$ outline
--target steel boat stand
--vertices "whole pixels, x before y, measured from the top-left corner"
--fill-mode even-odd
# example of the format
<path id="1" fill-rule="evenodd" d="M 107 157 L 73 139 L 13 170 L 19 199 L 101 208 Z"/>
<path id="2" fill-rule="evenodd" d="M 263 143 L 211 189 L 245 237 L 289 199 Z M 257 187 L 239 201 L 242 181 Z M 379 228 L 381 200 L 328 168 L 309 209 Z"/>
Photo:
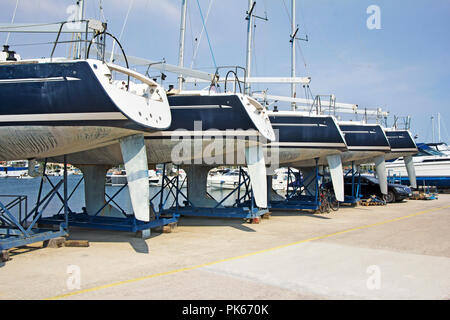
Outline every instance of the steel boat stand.
<path id="1" fill-rule="evenodd" d="M 315 166 L 306 172 L 305 168 L 303 168 L 305 175 L 304 177 L 302 171 L 296 172 L 292 171 L 291 167 L 288 168 L 288 173 L 286 190 L 286 194 L 284 200 L 277 200 L 269 199 L 269 206 L 271 209 L 284 210 L 310 210 L 315 211 L 319 209 L 321 204 L 319 194 L 321 176 L 319 170 L 318 157 L 315 160 Z M 270 184 L 267 188 L 271 188 Z"/>
<path id="2" fill-rule="evenodd" d="M 74 213 L 68 206 L 67 222 L 69 226 L 73 226 L 86 228 L 134 232 L 141 232 L 143 238 L 150 237 L 151 229 L 171 224 L 177 224 L 178 216 L 174 215 L 162 217 L 154 211 L 154 205 L 144 200 L 149 198 L 148 169 L 143 136 L 138 135 L 125 138 L 121 142 L 123 156 L 128 174 L 127 183 L 118 190 L 111 197 L 105 193 L 105 176 L 109 166 L 105 165 L 84 165 L 80 166 L 84 176 L 86 206 L 81 213 Z M 133 210 L 133 214 L 127 214 L 124 209 L 119 206 L 115 199 L 126 187 L 129 191 Z M 46 225 L 60 224 L 64 217 L 58 213 L 52 217 L 40 218 L 39 222 Z M 44 171 L 43 178 L 52 183 Z M 78 183 L 72 191 L 72 195 L 81 183 Z"/>
<path id="3" fill-rule="evenodd" d="M 245 219 L 252 223 L 259 223 L 261 217 L 267 217 L 270 211 L 266 208 L 259 208 L 256 206 L 249 174 L 240 167 L 239 170 L 239 180 L 238 185 L 219 201 L 215 200 L 206 190 L 206 181 L 207 173 L 212 167 L 204 165 L 200 166 L 183 167 L 188 174 L 184 180 L 180 181 L 179 175 L 172 178 L 168 178 L 165 172 L 165 165 L 164 163 L 163 183 L 160 190 L 151 200 L 160 197 L 159 211 L 162 216 L 167 215 L 199 217 L 232 218 Z M 223 204 L 233 196 L 237 197 L 235 201 L 232 205 L 227 206 Z M 170 205 L 166 205 L 170 193 L 174 199 Z M 187 179 L 187 193 L 183 192 L 182 189 L 186 182 Z M 165 189 L 168 191 L 164 198 L 163 191 Z"/>
<path id="4" fill-rule="evenodd" d="M 360 194 L 361 186 L 361 181 L 360 177 L 359 166 L 355 171 L 355 163 L 353 160 L 351 163 L 351 169 L 350 169 L 345 173 L 345 177 L 349 177 L 350 176 L 352 180 L 351 187 L 351 195 L 345 195 L 344 197 L 344 201 L 341 203 L 349 204 L 353 206 L 355 206 L 361 199 L 361 192 Z"/>
<path id="5" fill-rule="evenodd" d="M 44 175 L 41 181 L 36 204 L 32 210 L 27 212 L 28 205 L 26 196 L 8 195 L 2 195 L 0 199 L 7 199 L 8 203 L 0 200 L 0 250 L 2 254 L 2 259 L 8 256 L 7 250 L 12 248 L 19 247 L 42 241 L 47 241 L 59 237 L 63 237 L 68 235 L 68 214 L 69 210 L 68 201 L 67 170 L 67 156 L 64 156 L 64 174 L 62 179 L 56 184 L 51 183 L 51 190 L 44 196 L 42 196 L 43 184 L 43 180 L 46 176 Z M 57 229 L 38 227 L 42 220 L 42 217 L 48 206 L 56 195 L 63 204 L 62 209 L 64 213 L 60 215 L 60 219 L 53 224 L 57 226 Z M 63 195 L 58 191 L 63 187 Z"/>

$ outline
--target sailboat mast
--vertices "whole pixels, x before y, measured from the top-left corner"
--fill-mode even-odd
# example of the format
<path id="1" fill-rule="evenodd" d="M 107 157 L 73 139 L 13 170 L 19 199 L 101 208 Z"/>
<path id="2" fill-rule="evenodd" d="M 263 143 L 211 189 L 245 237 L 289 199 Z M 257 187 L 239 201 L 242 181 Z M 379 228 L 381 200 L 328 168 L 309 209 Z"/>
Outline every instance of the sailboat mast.
<path id="1" fill-rule="evenodd" d="M 180 67 L 184 67 L 184 54 L 185 40 L 186 20 L 187 4 L 187 0 L 182 0 L 181 14 L 180 35 L 179 56 L 179 61 L 178 66 Z M 183 84 L 183 79 L 182 74 L 179 74 L 178 79 L 178 88 L 181 92 Z"/>
<path id="2" fill-rule="evenodd" d="M 79 21 L 82 21 L 84 18 L 84 14 L 85 2 L 84 0 L 80 0 L 76 3 L 79 7 L 79 12 L 78 10 L 79 17 Z M 82 42 L 80 41 L 78 42 L 77 51 L 77 58 L 80 59 L 81 59 Z M 83 35 L 80 33 L 79 32 L 78 36 L 81 41 Z"/>
<path id="3" fill-rule="evenodd" d="M 435 141 L 435 133 L 434 120 L 434 116 L 431 116 L 431 120 L 432 132 L 432 143 L 436 142 Z"/>
<path id="4" fill-rule="evenodd" d="M 291 30 L 293 37 L 291 40 L 291 76 L 293 79 L 296 75 L 296 58 L 295 54 L 296 46 L 295 36 L 296 30 L 296 0 L 291 0 L 291 11 L 292 21 Z M 292 81 L 291 86 L 291 94 L 292 98 L 296 98 L 296 85 Z M 296 109 L 296 103 L 292 101 L 292 110 L 295 111 Z"/>
<path id="5" fill-rule="evenodd" d="M 248 10 L 247 14 L 248 14 L 247 18 L 248 22 L 247 33 L 247 44 L 246 65 L 246 78 L 249 78 L 251 75 L 251 68 L 252 46 L 252 36 L 253 16 L 252 12 L 256 3 L 256 1 L 250 0 L 248 2 Z M 251 92 L 251 86 L 249 83 L 248 90 L 249 95 Z"/>
<path id="6" fill-rule="evenodd" d="M 440 113 L 438 113 L 437 116 L 437 123 L 438 137 L 438 141 L 436 142 L 442 142 L 441 139 L 440 123 Z"/>

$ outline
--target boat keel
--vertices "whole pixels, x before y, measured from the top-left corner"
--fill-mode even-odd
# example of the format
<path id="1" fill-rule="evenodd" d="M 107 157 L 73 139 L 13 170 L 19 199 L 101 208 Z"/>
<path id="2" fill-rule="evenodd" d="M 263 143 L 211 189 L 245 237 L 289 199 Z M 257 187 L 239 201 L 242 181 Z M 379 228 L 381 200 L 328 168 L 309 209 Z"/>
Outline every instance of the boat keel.
<path id="1" fill-rule="evenodd" d="M 413 159 L 413 157 L 411 156 L 405 156 L 404 159 L 405 166 L 407 171 L 410 183 L 410 186 L 413 188 L 417 188 L 417 185 L 416 174 Z"/>
<path id="2" fill-rule="evenodd" d="M 341 202 L 344 201 L 344 185 L 343 172 L 342 163 L 340 155 L 328 155 L 327 158 L 330 173 L 334 191 L 336 199 Z"/>
<path id="3" fill-rule="evenodd" d="M 251 180 L 251 184 L 256 205 L 260 208 L 267 208 L 267 188 L 266 169 L 263 151 L 261 146 L 250 146 L 245 148 L 245 154 L 248 171 Z"/>
<path id="4" fill-rule="evenodd" d="M 120 145 L 125 168 L 127 173 L 128 188 L 133 209 L 136 219 L 146 222 L 150 221 L 149 188 L 149 181 L 147 155 L 143 135 L 135 135 L 120 139 Z"/>
<path id="5" fill-rule="evenodd" d="M 382 194 L 387 195 L 388 193 L 387 175 L 384 156 L 380 156 L 375 158 L 374 159 L 375 167 L 377 175 L 379 180 L 380 190 Z"/>

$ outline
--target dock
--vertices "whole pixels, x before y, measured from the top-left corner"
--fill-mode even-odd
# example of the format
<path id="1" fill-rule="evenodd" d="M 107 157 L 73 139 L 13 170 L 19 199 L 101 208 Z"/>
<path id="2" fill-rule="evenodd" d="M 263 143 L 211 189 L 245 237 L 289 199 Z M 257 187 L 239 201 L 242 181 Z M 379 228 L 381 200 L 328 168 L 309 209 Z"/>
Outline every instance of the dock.
<path id="1" fill-rule="evenodd" d="M 249 224 L 242 220 L 189 217 L 182 218 L 172 233 L 153 232 L 150 239 L 144 240 L 129 232 L 71 229 L 69 240 L 88 241 L 89 247 L 42 248 L 42 244 L 38 243 L 9 251 L 10 261 L 0 264 L 0 299 L 284 299 L 450 299 L 450 294 L 450 231 L 450 195 L 443 194 L 435 201 L 408 201 L 380 206 L 343 207 L 339 211 L 323 214 L 277 211 L 259 224 Z M 72 281 L 76 274 L 80 275 L 79 282 Z"/>

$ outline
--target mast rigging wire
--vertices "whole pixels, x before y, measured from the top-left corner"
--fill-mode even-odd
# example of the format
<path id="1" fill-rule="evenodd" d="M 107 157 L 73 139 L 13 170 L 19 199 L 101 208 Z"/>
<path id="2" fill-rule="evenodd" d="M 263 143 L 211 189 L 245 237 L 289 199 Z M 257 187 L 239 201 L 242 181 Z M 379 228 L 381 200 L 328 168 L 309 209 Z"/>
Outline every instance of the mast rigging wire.
<path id="1" fill-rule="evenodd" d="M 134 1 L 135 0 L 131 0 L 130 5 L 129 5 L 127 13 L 123 24 L 121 32 L 119 36 L 119 42 L 121 41 L 125 27 L 127 23 L 129 15 L 133 5 Z M 113 45 L 111 53 L 110 62 L 113 62 L 113 60 L 116 48 L 115 47 L 115 42 L 113 42 Z"/>
<path id="2" fill-rule="evenodd" d="M 196 60 L 199 48 L 202 38 L 203 34 L 205 30 L 206 26 L 208 20 L 212 5 L 214 1 L 215 0 L 211 0 L 208 8 L 205 20 L 205 24 L 202 27 L 202 29 L 198 38 L 198 40 L 195 47 L 193 56 L 191 62 L 190 68 L 192 69 L 194 67 Z"/>
<path id="3" fill-rule="evenodd" d="M 215 67 L 217 68 L 217 66 L 214 55 L 211 44 L 208 33 L 202 11 L 200 5 L 199 0 L 197 0 L 197 3 L 199 10 L 202 21 L 203 27 L 204 25 L 206 35 L 208 42 L 209 47 L 213 62 Z"/>
<path id="4" fill-rule="evenodd" d="M 11 24 L 13 24 L 15 19 L 16 14 L 19 2 L 19 0 L 17 0 L 16 3 L 16 4 L 13 14 L 11 22 Z M 11 33 L 9 32 L 6 39 L 5 45 L 8 45 L 8 43 L 10 36 Z"/>

